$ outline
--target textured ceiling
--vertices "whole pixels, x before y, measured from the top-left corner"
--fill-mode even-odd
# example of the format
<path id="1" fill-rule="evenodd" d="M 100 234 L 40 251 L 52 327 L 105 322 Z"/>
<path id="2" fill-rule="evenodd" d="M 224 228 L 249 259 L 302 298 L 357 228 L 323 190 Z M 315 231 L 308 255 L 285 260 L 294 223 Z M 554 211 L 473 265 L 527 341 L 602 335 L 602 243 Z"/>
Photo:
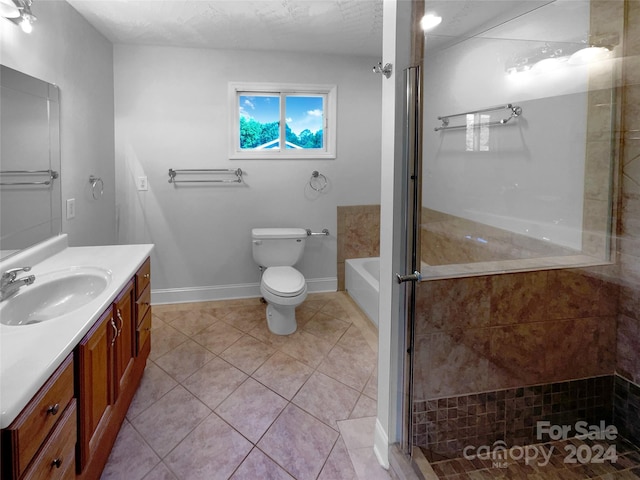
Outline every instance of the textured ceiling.
<path id="1" fill-rule="evenodd" d="M 382 49 L 382 0 L 155 0 L 67 0 L 76 10 L 113 43 L 231 49 L 272 50 L 301 52 L 380 56 Z"/>

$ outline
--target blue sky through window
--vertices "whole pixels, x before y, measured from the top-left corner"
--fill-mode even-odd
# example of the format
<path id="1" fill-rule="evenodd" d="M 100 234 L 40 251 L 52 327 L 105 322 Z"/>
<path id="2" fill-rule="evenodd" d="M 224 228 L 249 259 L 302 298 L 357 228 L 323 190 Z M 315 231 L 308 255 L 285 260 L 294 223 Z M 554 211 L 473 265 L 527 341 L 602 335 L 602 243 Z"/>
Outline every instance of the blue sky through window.
<path id="1" fill-rule="evenodd" d="M 292 131 L 298 135 L 306 129 L 313 133 L 323 129 L 323 98 L 319 96 L 286 96 L 286 120 L 287 124 Z"/>
<path id="2" fill-rule="evenodd" d="M 240 115 L 245 117 L 252 118 L 261 123 L 269 123 L 279 121 L 280 111 L 280 96 L 248 96 L 240 95 Z"/>

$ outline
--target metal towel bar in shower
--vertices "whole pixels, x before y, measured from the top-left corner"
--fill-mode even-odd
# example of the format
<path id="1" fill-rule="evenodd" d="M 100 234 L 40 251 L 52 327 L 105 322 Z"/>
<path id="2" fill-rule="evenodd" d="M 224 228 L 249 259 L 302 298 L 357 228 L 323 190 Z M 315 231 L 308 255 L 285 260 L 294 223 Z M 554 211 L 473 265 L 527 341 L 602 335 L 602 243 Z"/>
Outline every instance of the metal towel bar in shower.
<path id="1" fill-rule="evenodd" d="M 14 171 L 0 171 L 0 176 L 9 175 L 14 175 L 18 176 L 27 175 L 47 175 L 50 179 L 43 181 L 34 181 L 0 182 L 0 185 L 5 186 L 32 185 L 50 185 L 54 179 L 58 178 L 59 175 L 57 171 L 51 170 L 16 170 Z"/>
<path id="2" fill-rule="evenodd" d="M 479 127 L 490 126 L 505 125 L 512 119 L 518 117 L 522 114 L 522 107 L 511 104 L 510 104 L 493 107 L 449 115 L 436 117 L 443 123 L 440 127 L 434 128 L 434 131 L 453 129 L 469 128 L 466 124 L 460 125 L 449 125 L 449 119 L 452 117 L 464 116 L 473 114 L 482 113 L 507 109 L 511 111 L 510 116 L 496 121 L 484 123 L 474 124 L 475 128 Z"/>
<path id="3" fill-rule="evenodd" d="M 242 183 L 242 179 L 243 171 L 239 168 L 235 169 L 176 169 L 178 170 L 170 169 L 168 173 L 169 177 L 168 183 Z M 176 175 L 184 173 L 189 174 L 224 174 L 235 175 L 236 179 L 206 178 L 202 179 L 180 180 L 176 180 Z"/>
<path id="4" fill-rule="evenodd" d="M 329 230 L 326 228 L 325 228 L 320 232 L 312 232 L 311 229 L 306 229 L 307 236 L 329 236 L 330 234 Z"/>

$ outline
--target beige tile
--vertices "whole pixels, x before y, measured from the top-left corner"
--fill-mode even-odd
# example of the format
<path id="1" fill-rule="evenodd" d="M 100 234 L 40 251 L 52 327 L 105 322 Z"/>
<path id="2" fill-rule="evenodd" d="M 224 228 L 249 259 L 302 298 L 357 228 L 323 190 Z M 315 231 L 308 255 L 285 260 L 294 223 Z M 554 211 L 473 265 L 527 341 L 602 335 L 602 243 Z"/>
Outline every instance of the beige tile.
<path id="1" fill-rule="evenodd" d="M 373 447 L 374 443 L 375 426 L 376 418 L 375 416 L 339 421 L 338 426 L 342 437 L 348 450 L 352 450 L 360 448 Z"/>
<path id="2" fill-rule="evenodd" d="M 155 360 L 157 365 L 178 381 L 182 381 L 215 357 L 215 355 L 192 340 L 188 340 L 172 350 Z"/>
<path id="3" fill-rule="evenodd" d="M 360 394 L 355 390 L 321 373 L 315 372 L 301 388 L 293 399 L 292 402 L 304 410 L 333 428 L 337 430 L 338 426 L 336 421 L 347 419 L 354 407 Z"/>
<path id="4" fill-rule="evenodd" d="M 257 443 L 264 433 L 277 417 L 287 404 L 286 400 L 261 384 L 250 377 L 214 410 L 218 415 L 252 442 Z"/>
<path id="5" fill-rule="evenodd" d="M 197 371 L 183 382 L 184 386 L 210 408 L 214 409 L 232 393 L 237 388 L 246 380 L 247 375 L 223 360 L 219 358 L 215 358 Z"/>
<path id="6" fill-rule="evenodd" d="M 377 401 L 378 383 L 377 366 L 372 373 L 363 390 L 363 393 L 372 399 Z"/>
<path id="7" fill-rule="evenodd" d="M 236 328 L 246 333 L 253 329 L 261 322 L 266 322 L 266 305 L 260 304 L 261 305 L 244 306 L 228 308 L 228 313 L 221 319 Z"/>
<path id="8" fill-rule="evenodd" d="M 357 480 L 357 476 L 343 440 L 340 436 L 336 442 L 334 447 L 325 464 L 317 480 L 335 480 L 339 479 L 344 480 Z"/>
<path id="9" fill-rule="evenodd" d="M 331 348 L 331 344 L 311 334 L 304 331 L 298 331 L 293 334 L 288 336 L 288 341 L 281 346 L 280 350 L 290 356 L 312 367 L 317 367 Z"/>
<path id="10" fill-rule="evenodd" d="M 192 339 L 212 352 L 216 354 L 219 354 L 243 336 L 243 332 L 222 321 L 214 323 L 204 330 L 192 336 Z"/>
<path id="11" fill-rule="evenodd" d="M 318 371 L 323 373 L 353 388 L 359 392 L 363 390 L 376 364 L 376 355 L 372 352 L 359 351 L 356 349 L 350 349 L 338 344 L 331 351 L 318 367 Z"/>
<path id="12" fill-rule="evenodd" d="M 166 323 L 163 326 L 157 329 L 153 329 L 152 334 L 151 350 L 149 357 L 151 360 L 155 360 L 166 353 L 188 340 L 188 337 Z"/>
<path id="13" fill-rule="evenodd" d="M 262 452 L 258 448 L 254 448 L 233 475 L 230 480 L 256 480 L 260 479 L 279 480 L 295 480 L 291 476 Z"/>
<path id="14" fill-rule="evenodd" d="M 177 381 L 157 366 L 153 362 L 149 361 L 146 367 L 140 384 L 129 407 L 126 417 L 130 420 L 139 414 L 158 400 L 177 385 Z"/>
<path id="15" fill-rule="evenodd" d="M 277 335 L 271 332 L 268 328 L 266 320 L 257 324 L 251 331 L 250 329 L 249 335 L 275 348 L 280 348 L 290 341 L 291 334 L 287 336 L 283 335 Z"/>
<path id="16" fill-rule="evenodd" d="M 160 459 L 147 444 L 139 433 L 125 420 L 118 435 L 107 464 L 100 479 L 107 480 L 111 479 L 118 480 L 125 478 L 132 480 L 142 479 L 148 473 L 160 462 Z"/>
<path id="17" fill-rule="evenodd" d="M 359 398 L 352 412 L 349 417 L 351 419 L 359 418 L 377 416 L 377 402 L 366 395 L 362 394 Z"/>
<path id="18" fill-rule="evenodd" d="M 281 352 L 277 352 L 272 356 L 251 376 L 285 398 L 290 400 L 309 377 L 313 371 L 310 367 Z"/>
<path id="19" fill-rule="evenodd" d="M 321 312 L 319 312 L 313 316 L 313 318 L 304 326 L 304 330 L 326 341 L 331 344 L 335 344 L 349 327 L 350 323 Z"/>
<path id="20" fill-rule="evenodd" d="M 177 318 L 171 321 L 170 325 L 188 336 L 191 336 L 205 329 L 210 326 L 218 320 L 211 312 L 200 310 L 192 311 L 185 312 Z"/>
<path id="21" fill-rule="evenodd" d="M 359 480 L 391 480 L 391 477 L 388 471 L 383 468 L 378 462 L 374 453 L 373 448 L 369 447 L 353 450 L 349 450 L 350 457 Z"/>
<path id="22" fill-rule="evenodd" d="M 234 430 L 216 415 L 212 413 L 189 434 L 166 458 L 165 462 L 178 478 L 193 480 L 227 480 L 251 450 L 252 444 Z"/>
<path id="23" fill-rule="evenodd" d="M 337 298 L 328 301 L 320 310 L 320 312 L 330 316 L 347 322 L 351 321 L 349 313 L 344 307 L 342 303 Z"/>
<path id="24" fill-rule="evenodd" d="M 265 434 L 258 444 L 260 449 L 298 480 L 312 480 L 317 478 L 338 437 L 338 433 L 329 427 L 290 403 Z"/>
<path id="25" fill-rule="evenodd" d="M 131 421 L 131 423 L 158 455 L 163 457 L 168 453 L 181 441 L 205 418 L 210 414 L 211 410 L 185 389 L 179 385 Z"/>
<path id="26" fill-rule="evenodd" d="M 250 375 L 268 359 L 275 351 L 273 347 L 256 339 L 250 335 L 245 335 L 221 353 L 220 357 L 244 372 Z"/>
<path id="27" fill-rule="evenodd" d="M 151 472 L 145 476 L 143 480 L 177 480 L 177 478 L 169 469 L 165 464 L 161 462 L 161 463 L 157 464 Z"/>

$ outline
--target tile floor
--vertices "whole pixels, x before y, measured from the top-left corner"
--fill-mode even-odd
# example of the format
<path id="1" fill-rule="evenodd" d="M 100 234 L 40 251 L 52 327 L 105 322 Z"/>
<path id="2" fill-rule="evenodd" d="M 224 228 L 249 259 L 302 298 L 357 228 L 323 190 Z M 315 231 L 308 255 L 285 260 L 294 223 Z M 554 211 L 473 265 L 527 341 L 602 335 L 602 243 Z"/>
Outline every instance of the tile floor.
<path id="1" fill-rule="evenodd" d="M 388 472 L 379 466 L 372 450 L 377 398 L 377 332 L 344 292 L 310 295 L 297 311 L 298 331 L 287 337 L 272 335 L 266 325 L 264 305 L 257 299 L 153 306 L 152 349 L 141 385 L 131 405 L 101 479 L 151 480 L 160 479 L 276 479 L 363 480 L 390 479 Z"/>

